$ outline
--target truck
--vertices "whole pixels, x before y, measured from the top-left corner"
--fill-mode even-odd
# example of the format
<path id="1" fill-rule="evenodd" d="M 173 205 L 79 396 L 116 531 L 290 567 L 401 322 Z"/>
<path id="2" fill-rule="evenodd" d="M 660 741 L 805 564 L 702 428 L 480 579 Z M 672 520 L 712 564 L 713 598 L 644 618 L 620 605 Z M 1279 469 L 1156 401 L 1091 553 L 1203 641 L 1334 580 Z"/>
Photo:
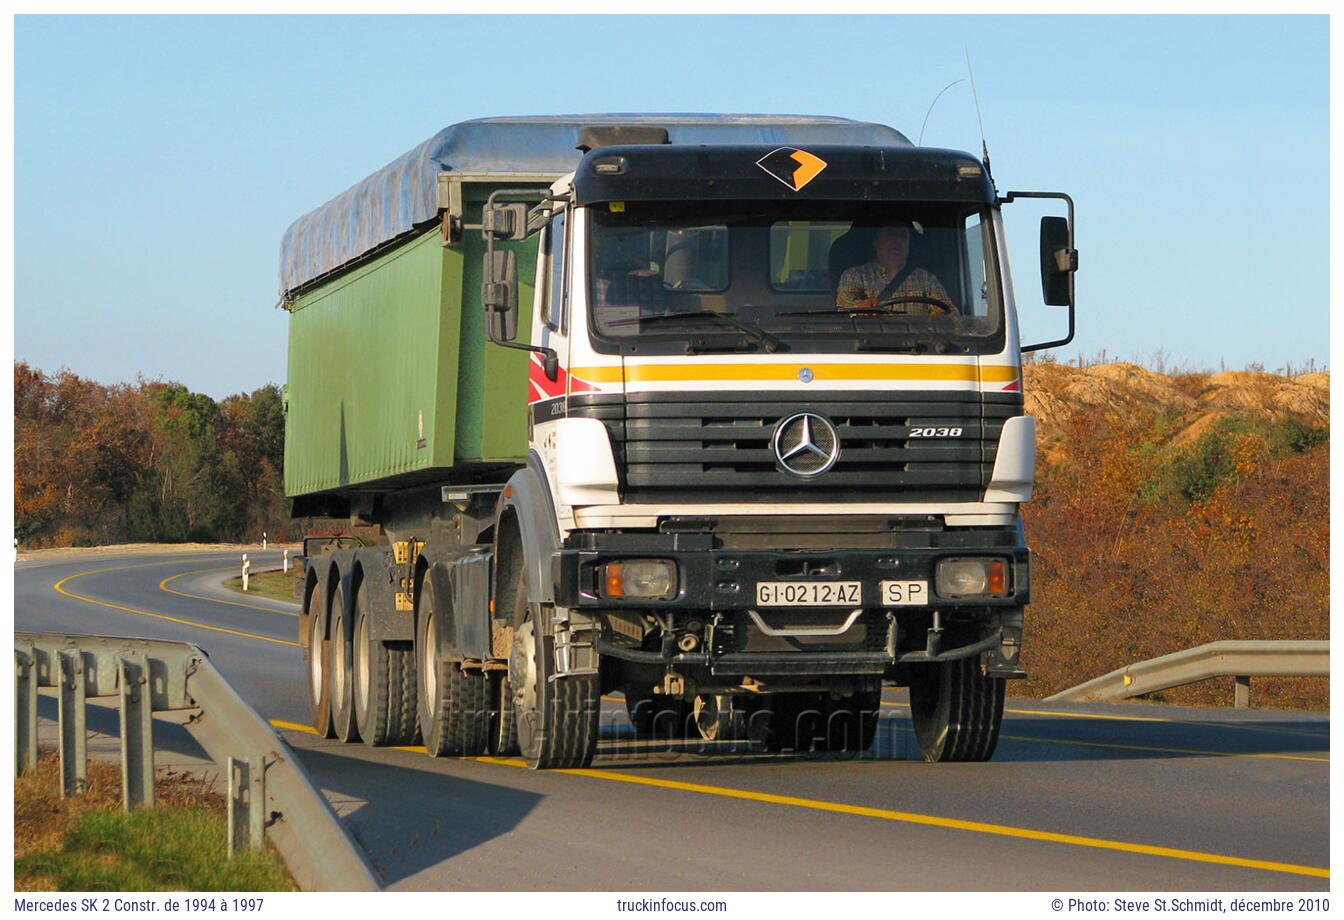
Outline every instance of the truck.
<path id="1" fill-rule="evenodd" d="M 873 748 L 884 684 L 908 687 L 913 734 L 927 762 L 988 760 L 998 743 L 1006 681 L 1022 677 L 1023 612 L 1030 599 L 1031 566 L 1019 507 L 1032 496 L 1035 422 L 1023 412 L 1022 354 L 1073 338 L 1076 258 L 1072 199 L 1060 192 L 997 192 L 987 155 L 917 146 L 890 126 L 827 116 L 623 114 L 488 118 L 454 124 L 288 227 L 281 245 L 281 293 L 289 324 L 284 483 L 296 522 L 326 522 L 303 541 L 300 629 L 314 729 L 326 737 L 378 746 L 423 743 L 430 756 L 520 755 L 531 768 L 584 768 L 598 749 L 604 695 L 620 694 L 637 737 L 742 742 L 753 750 L 858 753 Z M 1021 343 L 1001 209 L 1022 197 L 1057 199 L 1068 214 L 1040 220 L 1042 300 L 1067 309 L 1068 335 L 1049 342 Z"/>

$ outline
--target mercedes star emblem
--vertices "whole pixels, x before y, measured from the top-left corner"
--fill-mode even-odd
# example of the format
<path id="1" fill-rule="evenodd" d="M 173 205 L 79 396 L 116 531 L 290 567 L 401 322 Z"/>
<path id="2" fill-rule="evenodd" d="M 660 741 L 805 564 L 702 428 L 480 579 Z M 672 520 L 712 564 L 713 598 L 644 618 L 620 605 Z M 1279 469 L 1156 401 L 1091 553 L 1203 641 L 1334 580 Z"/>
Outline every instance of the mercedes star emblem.
<path id="1" fill-rule="evenodd" d="M 822 416 L 804 412 L 787 417 L 777 425 L 773 438 L 773 450 L 781 468 L 801 478 L 811 478 L 821 475 L 833 467 L 841 453 L 839 439 L 834 425 Z"/>

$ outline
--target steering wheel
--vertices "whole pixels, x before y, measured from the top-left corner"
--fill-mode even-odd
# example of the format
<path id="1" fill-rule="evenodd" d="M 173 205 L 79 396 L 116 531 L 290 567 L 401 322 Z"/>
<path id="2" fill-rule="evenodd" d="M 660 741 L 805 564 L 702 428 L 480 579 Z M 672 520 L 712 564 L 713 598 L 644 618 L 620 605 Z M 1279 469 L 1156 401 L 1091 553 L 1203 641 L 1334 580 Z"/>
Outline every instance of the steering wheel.
<path id="1" fill-rule="evenodd" d="M 857 307 L 848 309 L 855 312 L 879 311 L 884 307 L 907 303 L 921 303 L 939 308 L 941 312 L 933 315 L 945 316 L 958 313 L 956 307 L 950 302 L 939 298 L 916 294 L 894 295 L 878 302 L 871 307 Z"/>

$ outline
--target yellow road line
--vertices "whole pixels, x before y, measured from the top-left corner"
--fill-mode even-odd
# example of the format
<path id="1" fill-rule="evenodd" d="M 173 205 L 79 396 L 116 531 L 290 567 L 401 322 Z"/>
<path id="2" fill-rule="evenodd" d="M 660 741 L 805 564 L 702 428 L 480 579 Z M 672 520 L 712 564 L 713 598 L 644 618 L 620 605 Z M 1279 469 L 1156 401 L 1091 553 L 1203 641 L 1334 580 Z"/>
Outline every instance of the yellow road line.
<path id="1" fill-rule="evenodd" d="M 1000 735 L 1001 739 L 1008 740 L 1069 746 L 1075 746 L 1200 756 L 1263 759 L 1278 759 L 1324 763 L 1330 763 L 1329 758 L 1262 752 L 1226 752 L 1139 745 L 1111 742 L 1099 742 L 1048 738 L 1028 736 Z"/>
<path id="2" fill-rule="evenodd" d="M 1259 759 L 1279 759 L 1330 764 L 1330 758 L 1265 752 L 1233 752 L 1138 745 L 1114 742 L 1080 741 L 1047 738 L 1035 736 L 1001 735 L 1004 740 L 1136 751 L 1177 754 L 1188 756 L 1206 756 Z M 1005 709 L 1005 713 L 1024 714 L 1085 716 L 1087 714 L 1055 713 L 1044 711 Z M 908 709 L 908 703 L 883 700 L 883 707 Z M 604 694 L 601 701 L 613 703 L 623 702 L 623 698 Z M 1102 715 L 1096 718 L 1125 720 L 1130 717 Z M 1139 718 L 1139 721 L 1174 722 L 1178 720 L 1148 719 Z M 1205 725 L 1210 723 L 1194 722 L 1181 724 Z M 906 731 L 898 727 L 897 731 Z"/>
<path id="3" fill-rule="evenodd" d="M 1006 714 L 1113 721 L 1157 723 L 1176 725 L 1183 725 L 1265 733 L 1275 733 L 1314 738 L 1320 740 L 1329 740 L 1328 732 L 1261 727 L 1212 721 L 1188 720 L 1163 717 L 1154 717 L 1026 709 L 1004 708 Z M 883 705 L 908 709 L 909 703 L 883 699 Z"/>
<path id="4" fill-rule="evenodd" d="M 1106 720 L 1163 723 L 1266 733 L 1274 733 L 1310 737 L 1320 739 L 1328 739 L 1328 732 L 1318 732 L 1302 729 L 1286 729 L 1262 726 L 1226 723 L 1222 722 L 1151 717 L 1064 712 L 1043 710 L 1017 709 L 1004 710 L 1013 714 Z"/>
<path id="5" fill-rule="evenodd" d="M 176 574 L 162 580 L 159 584 L 159 588 L 167 593 L 208 602 L 257 610 L 290 617 L 298 617 L 298 613 L 236 601 L 194 594 L 167 587 L 168 583 L 176 579 L 187 576 L 211 572 L 232 571 L 230 567 L 219 568 L 201 569 Z"/>
<path id="6" fill-rule="evenodd" d="M 66 590 L 64 586 L 72 580 L 92 575 L 138 568 L 150 567 L 150 564 L 90 570 L 70 575 L 53 584 L 53 590 L 62 595 L 77 600 L 106 608 L 143 616 L 209 631 L 221 633 L 294 647 L 299 647 L 298 643 L 257 634 L 239 631 L 148 611 L 141 609 L 95 599 Z"/>
<path id="7" fill-rule="evenodd" d="M 925 826 L 1074 846 L 1320 878 L 1330 878 L 1329 868 L 1246 858 L 1228 855 L 1054 832 L 813 799 L 643 776 L 606 770 L 589 768 L 556 770 L 550 772 L 706 795 Z M 518 758 L 473 757 L 460 759 L 501 766 L 526 767 L 525 763 Z M 315 734 L 310 727 L 272 720 L 272 726 Z M 425 748 L 400 748 L 422 752 Z"/>

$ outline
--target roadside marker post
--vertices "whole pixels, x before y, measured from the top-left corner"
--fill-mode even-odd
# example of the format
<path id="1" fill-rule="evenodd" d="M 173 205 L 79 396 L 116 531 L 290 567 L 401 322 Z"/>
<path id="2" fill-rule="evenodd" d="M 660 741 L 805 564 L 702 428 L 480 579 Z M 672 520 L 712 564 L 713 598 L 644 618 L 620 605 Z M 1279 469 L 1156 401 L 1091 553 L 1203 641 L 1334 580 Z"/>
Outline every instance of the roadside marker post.
<path id="1" fill-rule="evenodd" d="M 248 591 L 249 576 L 250 570 L 250 563 L 246 553 L 243 555 L 241 576 L 242 582 L 242 588 L 244 592 Z"/>
<path id="2" fill-rule="evenodd" d="M 284 574 L 288 574 L 289 568 L 288 549 L 283 550 L 283 566 L 282 570 Z"/>
<path id="3" fill-rule="evenodd" d="M 267 532 L 263 532 L 263 542 L 262 546 L 263 550 L 267 550 Z"/>

